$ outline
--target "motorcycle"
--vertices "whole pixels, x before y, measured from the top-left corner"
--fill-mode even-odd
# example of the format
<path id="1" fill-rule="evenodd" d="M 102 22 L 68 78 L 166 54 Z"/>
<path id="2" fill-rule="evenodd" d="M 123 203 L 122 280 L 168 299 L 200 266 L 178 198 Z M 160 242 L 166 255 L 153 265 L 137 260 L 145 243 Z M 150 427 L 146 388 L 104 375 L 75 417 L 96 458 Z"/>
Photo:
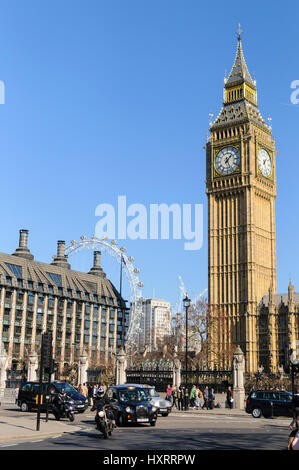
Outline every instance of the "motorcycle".
<path id="1" fill-rule="evenodd" d="M 96 415 L 95 417 L 96 425 L 96 429 L 100 431 L 103 435 L 105 439 L 111 438 L 114 427 L 114 425 L 111 418 L 109 418 L 107 414 L 108 408 L 107 406 L 104 406 L 94 410 Z"/>
<path id="2" fill-rule="evenodd" d="M 56 420 L 60 420 L 62 418 L 67 418 L 72 422 L 73 422 L 75 418 L 74 413 L 74 401 L 70 400 L 65 400 L 59 407 L 55 405 L 53 405 L 53 413 Z"/>

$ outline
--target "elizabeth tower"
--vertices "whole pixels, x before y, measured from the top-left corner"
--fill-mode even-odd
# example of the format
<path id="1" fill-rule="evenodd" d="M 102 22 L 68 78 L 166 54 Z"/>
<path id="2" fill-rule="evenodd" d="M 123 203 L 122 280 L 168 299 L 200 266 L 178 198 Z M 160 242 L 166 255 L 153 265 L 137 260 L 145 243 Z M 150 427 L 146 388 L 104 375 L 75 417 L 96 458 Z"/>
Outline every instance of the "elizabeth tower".
<path id="1" fill-rule="evenodd" d="M 206 190 L 208 198 L 209 280 L 209 304 L 216 321 L 221 317 L 217 327 L 212 327 L 210 338 L 210 362 L 221 367 L 229 366 L 232 348 L 239 344 L 245 355 L 247 372 L 257 372 L 259 358 L 258 343 L 258 311 L 257 306 L 263 296 L 271 291 L 276 294 L 276 260 L 275 209 L 276 189 L 275 144 L 270 125 L 265 123 L 258 108 L 256 84 L 249 72 L 243 55 L 241 32 L 239 27 L 236 57 L 230 74 L 224 81 L 223 107 L 214 123 L 210 123 L 210 133 L 207 138 L 206 151 Z"/>

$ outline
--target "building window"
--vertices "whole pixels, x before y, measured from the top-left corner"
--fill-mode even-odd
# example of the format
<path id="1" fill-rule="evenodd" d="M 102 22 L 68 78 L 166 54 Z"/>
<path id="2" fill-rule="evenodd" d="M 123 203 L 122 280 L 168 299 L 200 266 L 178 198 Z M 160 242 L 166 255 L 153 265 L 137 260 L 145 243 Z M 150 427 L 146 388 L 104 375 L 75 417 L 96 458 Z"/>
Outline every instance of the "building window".
<path id="1" fill-rule="evenodd" d="M 18 278 L 22 278 L 22 268 L 21 266 L 7 263 L 5 263 L 9 268 L 14 275 Z"/>
<path id="2" fill-rule="evenodd" d="M 89 314 L 91 310 L 91 307 L 89 303 L 86 303 L 85 306 L 85 313 Z"/>
<path id="3" fill-rule="evenodd" d="M 61 287 L 61 277 L 60 275 L 47 272 L 47 274 L 55 284 L 59 287 Z"/>

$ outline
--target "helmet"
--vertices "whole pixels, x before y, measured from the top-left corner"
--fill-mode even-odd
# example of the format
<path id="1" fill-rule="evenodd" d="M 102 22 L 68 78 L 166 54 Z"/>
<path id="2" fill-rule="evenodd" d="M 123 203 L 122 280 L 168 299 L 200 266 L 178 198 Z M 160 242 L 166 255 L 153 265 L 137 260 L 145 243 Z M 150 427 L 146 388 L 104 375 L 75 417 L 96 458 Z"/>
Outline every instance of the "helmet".
<path id="1" fill-rule="evenodd" d="M 105 393 L 103 387 L 100 387 L 97 392 L 97 397 L 103 397 Z"/>
<path id="2" fill-rule="evenodd" d="M 105 395 L 105 389 L 104 391 L 103 387 L 100 387 L 97 392 L 97 397 L 101 397 Z"/>

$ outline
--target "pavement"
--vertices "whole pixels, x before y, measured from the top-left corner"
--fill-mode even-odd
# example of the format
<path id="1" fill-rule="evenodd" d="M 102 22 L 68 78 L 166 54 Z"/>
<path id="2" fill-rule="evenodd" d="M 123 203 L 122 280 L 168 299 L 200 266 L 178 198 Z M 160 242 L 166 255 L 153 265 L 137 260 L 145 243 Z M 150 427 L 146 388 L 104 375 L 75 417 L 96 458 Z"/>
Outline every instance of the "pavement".
<path id="1" fill-rule="evenodd" d="M 206 410 L 207 409 L 202 410 L 202 409 L 197 410 L 195 409 L 189 408 L 188 411 L 182 410 L 184 411 L 172 410 L 171 415 L 186 413 L 190 414 L 190 415 L 194 414 L 195 415 L 206 415 L 227 416 L 234 416 L 247 417 L 252 419 L 252 415 L 247 413 L 243 410 L 233 409 L 221 408 L 217 408 Z M 290 421 L 290 418 L 286 418 L 289 419 Z"/>
<path id="2" fill-rule="evenodd" d="M 30 412 L 24 413 L 14 404 L 1 404 L 0 411 L 0 442 L 4 442 L 12 440 L 38 440 L 42 438 L 53 437 L 58 437 L 66 433 L 73 433 L 81 429 L 79 426 L 67 424 L 67 421 L 56 421 L 53 416 L 54 415 L 49 414 L 49 419 L 47 423 L 45 413 L 41 413 L 40 426 L 40 430 L 36 431 L 37 419 L 37 412 Z"/>

